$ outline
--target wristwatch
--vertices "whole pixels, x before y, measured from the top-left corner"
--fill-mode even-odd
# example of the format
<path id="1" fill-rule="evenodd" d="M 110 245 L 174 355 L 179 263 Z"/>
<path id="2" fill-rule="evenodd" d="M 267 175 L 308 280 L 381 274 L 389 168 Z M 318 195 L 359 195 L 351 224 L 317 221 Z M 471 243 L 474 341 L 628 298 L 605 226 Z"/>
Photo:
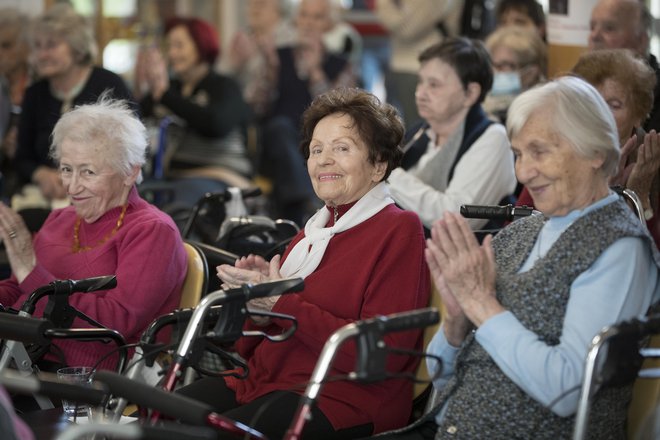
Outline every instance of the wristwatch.
<path id="1" fill-rule="evenodd" d="M 649 220 L 654 216 L 654 213 L 652 208 L 648 208 L 643 211 L 644 219 L 648 221 Z"/>

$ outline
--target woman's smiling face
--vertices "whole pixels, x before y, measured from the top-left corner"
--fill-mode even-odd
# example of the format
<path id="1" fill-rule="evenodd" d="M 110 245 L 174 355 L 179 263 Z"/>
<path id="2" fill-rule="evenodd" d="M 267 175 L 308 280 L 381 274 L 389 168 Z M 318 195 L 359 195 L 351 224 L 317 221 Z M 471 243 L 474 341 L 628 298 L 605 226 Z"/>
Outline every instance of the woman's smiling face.
<path id="1" fill-rule="evenodd" d="M 60 173 L 64 187 L 78 215 L 88 223 L 94 222 L 109 210 L 125 203 L 130 189 L 135 181 L 135 176 L 125 176 L 102 159 L 103 152 L 79 142 L 64 139 L 61 145 Z"/>
<path id="2" fill-rule="evenodd" d="M 551 127 L 552 109 L 542 109 L 532 114 L 520 131 L 510 141 L 516 159 L 515 164 L 516 175 L 519 181 L 527 187 L 537 209 L 547 216 L 563 216 L 576 209 L 582 209 L 607 194 L 607 179 L 600 170 L 604 160 L 599 158 L 589 159 L 577 154 L 574 148 Z"/>
<path id="3" fill-rule="evenodd" d="M 331 114 L 320 120 L 314 129 L 312 139 L 309 146 L 310 154 L 307 162 L 308 170 L 316 195 L 329 206 L 337 206 L 357 201 L 382 180 L 387 167 L 385 162 L 380 162 L 373 164 L 369 162 L 369 148 L 361 138 L 351 117 L 345 114 Z"/>

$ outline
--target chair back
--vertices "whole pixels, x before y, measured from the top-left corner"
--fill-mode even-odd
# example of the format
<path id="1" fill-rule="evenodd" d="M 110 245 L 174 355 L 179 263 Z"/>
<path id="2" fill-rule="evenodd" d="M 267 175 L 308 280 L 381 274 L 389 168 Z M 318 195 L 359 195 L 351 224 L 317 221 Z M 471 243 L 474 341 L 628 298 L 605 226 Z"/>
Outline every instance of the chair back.
<path id="1" fill-rule="evenodd" d="M 438 291 L 433 283 L 432 284 L 428 307 L 435 307 L 440 311 L 441 317 L 444 316 L 444 311 L 441 299 Z M 423 334 L 423 349 L 426 350 L 426 348 L 440 327 L 440 321 L 439 323 L 426 327 Z M 430 380 L 430 376 L 424 359 L 423 358 L 417 369 L 416 379 L 426 381 Z M 425 392 L 427 388 L 432 387 L 432 384 L 426 383 L 417 383 L 414 387 L 413 398 L 416 399 Z"/>
<path id="2" fill-rule="evenodd" d="M 433 396 L 435 392 L 433 385 L 430 381 L 430 376 L 426 365 L 426 361 L 423 357 L 415 374 L 415 376 L 418 382 L 414 384 L 413 391 L 413 408 L 411 416 L 411 421 L 416 420 L 426 413 L 430 408 L 428 402 Z M 426 351 L 428 345 L 438 330 L 445 312 L 440 296 L 433 282 L 432 283 L 428 307 L 434 307 L 438 309 L 442 319 L 436 324 L 425 327 L 423 334 L 423 350 Z"/>
<path id="3" fill-rule="evenodd" d="M 660 403 L 660 377 L 640 377 L 635 380 L 633 388 L 632 400 L 629 407 L 628 412 L 627 434 L 628 439 L 650 438 L 643 435 L 646 423 L 651 420 Z M 643 370 L 655 369 L 660 372 L 660 360 L 650 358 L 645 360 L 642 366 Z M 654 336 L 650 339 L 649 348 L 651 349 L 660 350 L 660 336 Z"/>
<path id="4" fill-rule="evenodd" d="M 184 246 L 186 250 L 188 258 L 187 271 L 182 290 L 179 308 L 193 308 L 198 304 L 201 298 L 207 292 L 208 278 L 208 265 L 204 253 L 194 244 L 188 242 L 184 242 Z"/>

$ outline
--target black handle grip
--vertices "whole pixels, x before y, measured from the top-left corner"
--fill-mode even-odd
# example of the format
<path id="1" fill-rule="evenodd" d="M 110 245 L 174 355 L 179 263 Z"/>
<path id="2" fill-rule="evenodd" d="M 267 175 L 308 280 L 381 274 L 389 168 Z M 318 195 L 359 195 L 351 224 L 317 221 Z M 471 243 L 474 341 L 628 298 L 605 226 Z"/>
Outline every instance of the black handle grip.
<path id="1" fill-rule="evenodd" d="M 533 214 L 539 214 L 539 212 L 528 206 L 514 206 L 510 204 L 504 206 L 474 205 L 462 205 L 460 208 L 461 215 L 466 218 L 474 218 L 500 220 L 511 221 L 518 218 L 529 216 Z"/>
<path id="2" fill-rule="evenodd" d="M 492 219 L 505 220 L 512 220 L 512 205 L 500 206 L 465 205 L 460 206 L 460 213 L 463 217 L 468 218 Z"/>
<path id="3" fill-rule="evenodd" d="M 227 190 L 207 193 L 202 197 L 198 203 L 202 203 L 214 201 L 225 202 L 231 200 L 232 195 L 228 188 Z M 262 191 L 259 187 L 255 186 L 255 187 L 243 189 L 242 188 L 240 192 L 243 199 L 254 197 L 261 195 Z"/>
<path id="4" fill-rule="evenodd" d="M 303 290 L 305 281 L 301 278 L 287 278 L 279 280 L 266 282 L 258 284 L 246 284 L 238 288 L 229 289 L 225 291 L 226 299 L 224 303 L 239 301 L 248 301 L 252 299 L 266 297 L 281 295 L 287 293 L 298 292 Z"/>
<path id="5" fill-rule="evenodd" d="M 262 194 L 262 191 L 260 187 L 256 186 L 255 187 L 243 189 L 241 190 L 241 194 L 244 199 L 258 196 Z"/>
<path id="6" fill-rule="evenodd" d="M 384 316 L 377 316 L 357 324 L 359 327 L 363 326 L 367 327 L 377 323 L 384 332 L 389 332 L 402 331 L 417 328 L 421 328 L 438 323 L 440 319 L 437 308 L 423 308 L 404 312 L 396 313 Z"/>
<path id="7" fill-rule="evenodd" d="M 56 280 L 51 283 L 56 293 L 58 293 L 62 291 L 70 293 L 81 292 L 91 292 L 115 288 L 117 285 L 116 275 L 106 275 L 104 276 L 93 277 L 77 280 Z"/>
<path id="8" fill-rule="evenodd" d="M 36 304 L 40 299 L 51 294 L 64 295 L 69 295 L 76 292 L 90 292 L 98 290 L 108 289 L 116 287 L 116 275 L 107 275 L 103 276 L 89 278 L 78 280 L 56 280 L 44 286 L 42 286 L 33 291 L 21 307 L 20 311 L 31 315 L 35 311 Z"/>
<path id="9" fill-rule="evenodd" d="M 49 343 L 49 339 L 45 335 L 46 331 L 52 328 L 53 324 L 49 321 L 45 319 L 20 316 L 9 313 L 0 313 L 0 339 L 17 341 L 25 344 L 34 343 L 44 345 Z"/>

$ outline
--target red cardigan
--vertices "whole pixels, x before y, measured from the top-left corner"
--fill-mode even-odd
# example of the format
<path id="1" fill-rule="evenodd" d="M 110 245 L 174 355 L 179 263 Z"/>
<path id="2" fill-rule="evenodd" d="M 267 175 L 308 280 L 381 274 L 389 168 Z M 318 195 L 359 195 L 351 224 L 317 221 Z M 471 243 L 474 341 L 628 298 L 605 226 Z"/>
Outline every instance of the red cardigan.
<path id="1" fill-rule="evenodd" d="M 32 291 L 57 279 L 79 279 L 96 276 L 116 274 L 118 287 L 105 291 L 72 294 L 69 301 L 71 305 L 104 325 L 121 333 L 129 343 L 137 341 L 141 333 L 152 320 L 161 315 L 172 311 L 179 305 L 181 288 L 187 269 L 187 257 L 178 231 L 171 218 L 140 198 L 134 187 L 129 195 L 127 211 L 122 226 L 108 241 L 86 252 L 72 253 L 73 233 L 76 214 L 72 206 L 52 212 L 34 239 L 37 265 L 22 283 L 18 284 L 14 276 L 0 282 L 0 303 L 19 309 Z M 64 352 L 68 366 L 93 366 L 100 357 L 117 346 L 113 344 L 59 340 L 54 343 Z M 82 245 L 92 245 L 99 242 L 114 227 L 121 212 L 121 206 L 110 210 L 94 223 L 81 222 L 79 237 Z M 40 317 L 48 300 L 44 297 L 37 304 L 34 316 Z M 100 365 L 104 368 L 114 368 L 117 357 L 111 357 Z M 91 327 L 88 323 L 76 318 L 72 327 Z"/>
<path id="2" fill-rule="evenodd" d="M 429 275 L 423 252 L 425 246 L 422 226 L 416 214 L 390 205 L 370 219 L 332 238 L 318 268 L 305 279 L 304 292 L 281 296 L 272 311 L 296 316 L 299 327 L 290 339 L 280 344 L 254 338 L 242 338 L 237 345 L 238 352 L 248 361 L 249 377 L 245 380 L 226 378 L 228 386 L 236 391 L 238 403 L 245 403 L 275 390 L 289 390 L 301 392 L 309 379 L 325 342 L 334 331 L 346 324 L 370 317 L 415 309 L 428 306 L 430 288 Z M 318 406 L 336 430 L 371 422 L 375 433 L 403 426 L 407 423 L 411 409 L 413 387 L 409 380 L 391 379 L 377 383 L 366 385 L 344 380 L 324 384 Z M 389 346 L 422 350 L 422 331 L 392 332 L 384 338 Z M 348 342 L 337 355 L 333 363 L 332 376 L 343 375 L 354 370 L 356 358 L 354 345 Z M 407 356 L 389 356 L 388 371 L 413 373 L 420 359 Z M 290 326 L 288 321 L 274 320 L 268 331 L 278 333 Z M 304 236 L 302 231 L 295 238 L 285 254 Z"/>

